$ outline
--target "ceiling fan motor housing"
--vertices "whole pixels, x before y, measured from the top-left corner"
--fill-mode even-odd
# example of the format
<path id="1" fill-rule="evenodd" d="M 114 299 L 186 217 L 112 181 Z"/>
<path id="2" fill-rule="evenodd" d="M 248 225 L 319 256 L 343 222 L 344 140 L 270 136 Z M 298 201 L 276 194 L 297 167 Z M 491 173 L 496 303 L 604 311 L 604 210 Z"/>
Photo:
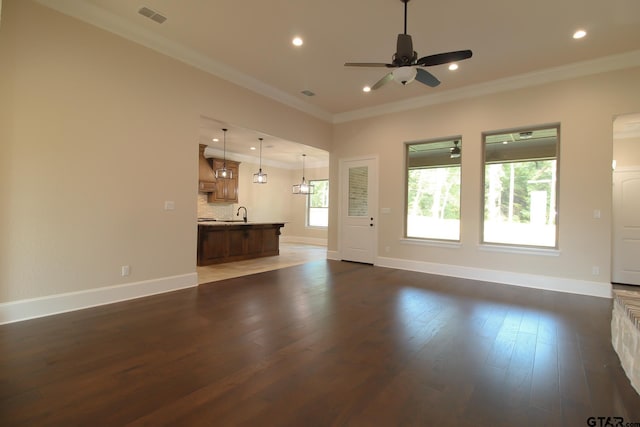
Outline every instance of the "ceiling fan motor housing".
<path id="1" fill-rule="evenodd" d="M 417 60 L 417 52 L 413 51 L 412 39 L 410 35 L 406 34 L 398 34 L 397 43 L 397 49 L 392 61 L 395 66 L 406 66 L 415 64 Z"/>
<path id="2" fill-rule="evenodd" d="M 369 90 L 376 90 L 392 80 L 400 84 L 405 85 L 415 80 L 430 87 L 437 87 L 441 82 L 432 74 L 423 68 L 445 64 L 471 58 L 472 54 L 471 50 L 467 50 L 447 52 L 430 55 L 418 59 L 418 54 L 413 49 L 412 37 L 407 32 L 407 4 L 410 0 L 401 0 L 404 5 L 404 33 L 398 34 L 396 51 L 392 58 L 391 63 L 345 63 L 345 66 L 370 67 L 379 67 L 394 68 L 373 85 Z"/>

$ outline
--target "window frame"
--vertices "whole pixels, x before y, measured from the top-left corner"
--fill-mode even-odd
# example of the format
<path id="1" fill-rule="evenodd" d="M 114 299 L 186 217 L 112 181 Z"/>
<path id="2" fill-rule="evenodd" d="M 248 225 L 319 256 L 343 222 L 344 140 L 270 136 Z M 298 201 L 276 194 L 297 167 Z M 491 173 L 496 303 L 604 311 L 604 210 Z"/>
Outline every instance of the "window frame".
<path id="1" fill-rule="evenodd" d="M 480 208 L 480 246 L 499 248 L 531 250 L 538 251 L 558 251 L 560 247 L 559 231 L 560 227 L 560 193 L 561 145 L 561 122 L 546 124 L 482 132 L 481 142 L 482 146 L 481 166 L 480 195 L 481 193 Z M 487 137 L 497 135 L 513 133 L 530 132 L 542 130 L 552 129 L 556 128 L 555 159 L 555 239 L 555 246 L 548 246 L 519 243 L 513 243 L 485 241 L 485 218 L 486 196 L 485 192 L 486 182 L 487 150 L 486 151 Z M 505 161 L 500 163 L 496 162 L 492 162 L 488 164 L 496 164 L 517 163 Z"/>
<path id="2" fill-rule="evenodd" d="M 311 214 L 311 209 L 326 209 L 327 213 L 327 219 L 328 221 L 329 203 L 329 197 L 330 185 L 328 177 L 323 179 L 317 179 L 309 180 L 309 185 L 315 185 L 314 183 L 326 181 L 327 185 L 327 193 L 326 206 L 312 207 L 311 204 L 311 194 L 307 196 L 306 209 L 306 227 L 311 228 L 327 229 L 329 225 L 314 225 L 310 224 Z"/>
<path id="3" fill-rule="evenodd" d="M 449 168 L 454 167 L 459 168 L 459 173 L 460 179 L 458 184 L 459 188 L 458 201 L 459 208 L 458 223 L 458 239 L 453 239 L 430 237 L 409 236 L 408 233 L 409 222 L 408 218 L 409 214 L 409 196 L 410 152 L 410 146 L 415 145 L 438 143 L 445 143 L 454 141 L 458 141 L 461 149 L 463 148 L 462 139 L 462 135 L 456 135 L 422 140 L 404 142 L 404 193 L 403 236 L 402 240 L 418 242 L 451 245 L 459 245 L 461 242 L 463 225 L 462 222 L 463 213 L 462 198 L 462 185 L 463 179 L 462 156 L 460 158 L 459 163 L 453 163 L 449 165 L 434 166 L 429 169 Z"/>

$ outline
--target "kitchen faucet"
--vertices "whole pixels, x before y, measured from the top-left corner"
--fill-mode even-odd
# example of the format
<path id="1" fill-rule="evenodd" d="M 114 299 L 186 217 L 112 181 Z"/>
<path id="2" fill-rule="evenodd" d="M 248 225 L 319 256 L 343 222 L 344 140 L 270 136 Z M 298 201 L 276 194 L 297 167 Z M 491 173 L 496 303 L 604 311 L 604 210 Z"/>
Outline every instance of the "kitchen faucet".
<path id="1" fill-rule="evenodd" d="M 243 219 L 246 224 L 248 220 L 247 215 L 247 211 L 246 207 L 242 206 L 240 206 L 237 211 L 237 215 L 238 217 L 240 213 L 240 209 L 244 209 Z"/>

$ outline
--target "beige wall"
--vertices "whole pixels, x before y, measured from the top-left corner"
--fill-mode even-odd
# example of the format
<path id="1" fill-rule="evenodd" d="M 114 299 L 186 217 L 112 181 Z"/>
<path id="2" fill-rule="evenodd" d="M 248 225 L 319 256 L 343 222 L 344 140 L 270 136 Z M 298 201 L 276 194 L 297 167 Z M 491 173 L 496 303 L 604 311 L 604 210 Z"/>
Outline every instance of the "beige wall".
<path id="1" fill-rule="evenodd" d="M 331 142 L 331 125 L 89 25 L 25 0 L 4 1 L 0 34 L 0 132 L 2 153 L 0 159 L 0 236 L 0 303 L 195 272 L 197 183 L 197 141 L 201 115 L 328 150 Z M 120 265 L 131 265 L 131 277 L 120 277 Z M 175 201 L 175 211 L 163 211 L 164 200 Z"/>
<path id="2" fill-rule="evenodd" d="M 205 194 L 199 193 L 199 202 L 198 217 L 228 218 L 237 219 L 237 208 L 244 205 L 248 212 L 249 221 L 289 221 L 291 214 L 291 194 L 287 193 L 290 170 L 272 167 L 263 167 L 263 171 L 268 174 L 268 184 L 253 184 L 253 175 L 259 168 L 258 164 L 245 161 L 241 161 L 239 168 L 238 195 L 238 203 L 229 204 L 213 203 L 207 203 Z M 231 156 L 227 158 L 234 160 Z"/>
<path id="3" fill-rule="evenodd" d="M 337 250 L 338 162 L 342 158 L 373 154 L 380 157 L 379 207 L 392 210 L 378 219 L 378 254 L 394 258 L 604 282 L 610 282 L 612 118 L 619 113 L 640 111 L 640 68 L 611 72 L 335 125 L 329 124 L 101 30 L 25 0 L 4 1 L 0 31 L 0 196 L 0 303 L 195 272 L 196 230 L 197 141 L 201 115 L 331 151 L 331 196 L 329 250 Z M 479 248 L 481 192 L 481 133 L 485 131 L 561 122 L 559 257 L 486 251 Z M 458 248 L 408 245 L 402 242 L 404 191 L 403 142 L 459 134 L 463 136 L 462 246 Z M 263 192 L 245 201 L 253 218 L 260 219 Z M 286 183 L 284 193 L 299 175 L 292 171 L 272 178 Z M 163 211 L 164 200 L 175 200 L 176 211 Z M 120 265 L 131 265 L 131 277 L 120 277 Z M 296 233 L 304 224 L 292 222 L 285 233 Z M 291 213 L 302 205 L 302 199 L 291 199 Z M 600 276 L 591 276 L 593 265 L 600 266 Z M 602 219 L 593 219 L 594 208 L 602 211 Z"/>
<path id="4" fill-rule="evenodd" d="M 285 227 L 287 231 L 282 233 L 286 236 L 304 237 L 310 239 L 309 242 L 313 242 L 318 239 L 326 241 L 328 234 L 328 230 L 321 228 L 310 228 L 306 226 L 306 217 L 307 197 L 302 195 L 295 195 L 291 194 L 291 188 L 293 184 L 300 183 L 302 178 L 302 169 L 290 171 L 289 184 L 287 189 L 291 199 L 291 222 Z M 305 177 L 307 181 L 314 180 L 329 179 L 329 168 L 326 167 L 322 168 L 305 168 Z"/>
<path id="5" fill-rule="evenodd" d="M 338 182 L 338 163 L 340 158 L 377 154 L 380 160 L 379 208 L 391 208 L 391 214 L 378 215 L 378 255 L 393 258 L 548 276 L 608 283 L 610 278 L 612 118 L 621 112 L 640 111 L 640 68 L 601 74 L 490 95 L 335 125 L 331 162 L 331 181 Z M 558 122 L 561 124 L 559 224 L 559 256 L 538 255 L 487 251 L 480 248 L 481 216 L 482 132 Z M 429 139 L 460 134 L 463 146 L 461 207 L 462 211 L 461 248 L 412 245 L 402 242 L 404 209 L 404 142 Z M 331 196 L 331 211 L 330 224 L 336 224 L 338 195 L 334 191 Z M 330 227 L 329 250 L 336 251 L 338 242 L 337 227 Z M 592 217 L 594 209 L 600 209 L 603 215 L 598 221 Z M 600 266 L 600 275 L 592 276 L 592 266 Z"/>
<path id="6" fill-rule="evenodd" d="M 293 241 L 303 241 L 319 243 L 319 239 L 326 242 L 327 236 L 327 229 L 306 227 L 306 197 L 292 194 L 292 185 L 300 182 L 302 171 L 263 165 L 263 170 L 268 176 L 268 184 L 253 184 L 253 174 L 258 171 L 259 165 L 248 161 L 241 161 L 238 188 L 239 203 L 230 204 L 208 203 L 204 193 L 198 193 L 198 217 L 229 218 L 236 219 L 239 205 L 247 208 L 249 221 L 285 221 L 285 227 L 281 230 L 282 234 Z M 319 179 L 328 179 L 329 173 L 328 167 L 305 169 L 305 176 L 308 180 Z"/>

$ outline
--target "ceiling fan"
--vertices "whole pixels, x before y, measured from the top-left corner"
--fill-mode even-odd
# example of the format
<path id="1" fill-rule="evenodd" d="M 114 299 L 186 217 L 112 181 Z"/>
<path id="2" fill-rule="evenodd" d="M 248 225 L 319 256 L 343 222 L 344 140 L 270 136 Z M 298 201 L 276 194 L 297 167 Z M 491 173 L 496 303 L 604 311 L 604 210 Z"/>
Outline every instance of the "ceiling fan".
<path id="1" fill-rule="evenodd" d="M 410 0 L 401 0 L 404 4 L 404 34 L 398 34 L 397 41 L 397 52 L 393 55 L 391 63 L 345 63 L 345 66 L 368 67 L 379 67 L 394 68 L 394 70 L 388 73 L 372 86 L 370 90 L 375 90 L 381 87 L 389 81 L 394 80 L 404 85 L 414 80 L 414 79 L 430 87 L 437 87 L 441 82 L 432 74 L 426 70 L 418 67 L 426 67 L 439 65 L 464 60 L 469 58 L 473 55 L 471 50 L 465 50 L 442 53 L 426 56 L 418 59 L 418 54 L 413 49 L 413 47 L 411 35 L 407 34 L 407 4 Z"/>

